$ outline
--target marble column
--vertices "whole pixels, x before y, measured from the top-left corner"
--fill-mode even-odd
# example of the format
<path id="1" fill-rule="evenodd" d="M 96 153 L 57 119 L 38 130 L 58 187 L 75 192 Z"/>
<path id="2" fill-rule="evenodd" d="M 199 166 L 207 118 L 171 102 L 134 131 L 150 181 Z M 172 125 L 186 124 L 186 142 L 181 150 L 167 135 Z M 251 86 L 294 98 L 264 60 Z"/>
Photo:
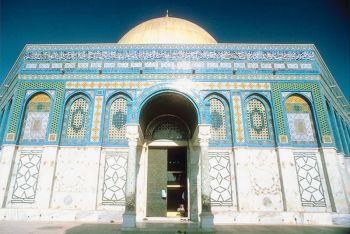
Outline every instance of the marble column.
<path id="1" fill-rule="evenodd" d="M 198 133 L 197 137 L 197 141 L 199 146 L 200 157 L 201 173 L 201 208 L 200 221 L 200 225 L 202 229 L 210 230 L 213 229 L 213 215 L 211 211 L 211 202 L 210 198 L 211 190 L 210 183 L 211 181 L 209 173 L 209 165 L 208 150 L 209 140 L 211 136 L 210 131 L 210 125 L 198 125 L 197 131 Z"/>
<path id="2" fill-rule="evenodd" d="M 123 215 L 123 219 L 122 228 L 136 228 L 136 187 L 137 155 L 137 147 L 140 141 L 142 134 L 140 128 L 138 124 L 128 124 L 126 127 L 126 134 L 128 141 L 128 145 L 129 149 L 128 154 L 127 169 L 126 190 L 126 194 L 125 211 Z"/>

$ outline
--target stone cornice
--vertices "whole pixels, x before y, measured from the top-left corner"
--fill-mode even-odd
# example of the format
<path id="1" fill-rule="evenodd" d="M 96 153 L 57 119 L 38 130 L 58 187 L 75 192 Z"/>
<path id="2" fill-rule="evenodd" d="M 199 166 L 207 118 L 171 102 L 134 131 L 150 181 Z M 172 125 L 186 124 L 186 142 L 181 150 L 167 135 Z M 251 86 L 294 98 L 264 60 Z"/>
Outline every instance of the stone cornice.
<path id="1" fill-rule="evenodd" d="M 204 45 L 200 44 L 162 44 L 132 45 L 128 44 L 106 43 L 88 43 L 86 44 L 29 44 L 26 46 L 26 50 L 62 50 L 66 49 L 70 50 L 77 49 L 81 50 L 84 49 L 90 49 L 94 50 L 105 49 L 221 49 L 223 50 L 230 49 L 255 50 L 259 49 L 272 50 L 314 50 L 314 44 L 260 44 L 238 43 L 228 43 L 208 44 Z"/>

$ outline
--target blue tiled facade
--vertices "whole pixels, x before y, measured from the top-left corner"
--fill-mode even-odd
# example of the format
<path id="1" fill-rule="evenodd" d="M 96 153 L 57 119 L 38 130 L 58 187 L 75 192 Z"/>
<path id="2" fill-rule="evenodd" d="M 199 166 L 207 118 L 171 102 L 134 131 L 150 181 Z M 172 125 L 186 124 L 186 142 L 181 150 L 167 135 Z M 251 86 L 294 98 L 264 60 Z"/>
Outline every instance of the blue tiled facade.
<path id="1" fill-rule="evenodd" d="M 200 116 L 199 122 L 212 124 L 213 132 L 224 126 L 220 140 L 214 140 L 216 145 L 233 146 L 238 134 L 241 130 L 246 140 L 240 144 L 261 146 L 275 144 L 282 146 L 293 145 L 285 104 L 287 95 L 300 95 L 306 97 L 310 105 L 318 146 L 336 146 L 338 151 L 348 155 L 349 127 L 349 108 L 339 109 L 324 84 L 328 74 L 324 74 L 320 68 L 323 63 L 313 45 L 252 45 L 236 44 L 198 45 L 150 45 L 138 46 L 102 44 L 91 45 L 28 45 L 19 58 L 16 70 L 11 72 L 5 83 L 9 83 L 10 87 L 2 88 L 1 116 L 4 120 L 1 128 L 2 144 L 18 144 L 28 95 L 50 90 L 53 96 L 48 126 L 50 130 L 47 135 L 45 144 L 63 144 L 67 143 L 87 145 L 91 143 L 91 129 L 87 129 L 83 140 L 79 138 L 67 139 L 67 105 L 71 105 L 70 100 L 75 99 L 78 94 L 87 98 L 88 107 L 84 113 L 84 127 L 92 126 L 95 96 L 103 96 L 102 118 L 99 124 L 101 132 L 97 141 L 101 144 L 127 144 L 121 133 L 114 140 L 108 132 L 111 125 L 118 132 L 127 123 L 137 123 L 141 105 L 147 99 L 160 92 L 176 92 L 186 96 L 196 105 Z M 127 97 L 123 108 L 113 110 L 111 101 L 112 93 Z M 239 94 L 242 119 L 237 124 L 232 96 Z M 222 111 L 210 109 L 213 104 L 211 100 L 215 95 L 223 105 Z M 266 137 L 254 138 L 251 134 L 261 134 L 263 130 Z M 260 103 L 260 107 L 251 107 L 253 100 Z M 9 107 L 10 97 L 12 101 L 11 109 Z M 24 145 L 32 142 L 21 141 Z M 256 122 L 253 118 L 258 118 L 260 122 Z M 330 103 L 327 110 L 326 101 Z"/>

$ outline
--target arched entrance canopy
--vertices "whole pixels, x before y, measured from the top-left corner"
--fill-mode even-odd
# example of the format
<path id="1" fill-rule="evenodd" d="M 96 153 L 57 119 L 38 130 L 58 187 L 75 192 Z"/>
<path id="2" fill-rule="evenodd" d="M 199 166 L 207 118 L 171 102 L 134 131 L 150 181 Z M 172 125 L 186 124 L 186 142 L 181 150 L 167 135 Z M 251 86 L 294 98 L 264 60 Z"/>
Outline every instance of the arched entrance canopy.
<path id="1" fill-rule="evenodd" d="M 198 124 L 198 117 L 197 111 L 193 103 L 185 96 L 178 93 L 172 92 L 169 91 L 155 95 L 146 102 L 141 109 L 139 122 L 144 135 L 146 135 L 146 130 L 148 125 L 154 120 L 160 116 L 165 116 L 167 115 L 171 116 L 175 116 L 180 119 L 188 126 L 190 133 L 191 138 Z"/>

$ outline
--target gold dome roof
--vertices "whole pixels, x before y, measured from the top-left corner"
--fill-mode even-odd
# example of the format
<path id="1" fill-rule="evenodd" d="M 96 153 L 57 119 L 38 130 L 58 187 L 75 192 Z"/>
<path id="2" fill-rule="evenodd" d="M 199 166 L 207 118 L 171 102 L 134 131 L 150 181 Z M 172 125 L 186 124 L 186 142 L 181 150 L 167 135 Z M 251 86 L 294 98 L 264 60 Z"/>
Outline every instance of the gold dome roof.
<path id="1" fill-rule="evenodd" d="M 216 40 L 206 31 L 202 28 L 195 24 L 189 21 L 183 19 L 172 17 L 165 16 L 163 17 L 152 19 L 144 22 L 138 25 L 132 29 L 121 38 L 118 43 L 121 44 L 217 44 Z"/>

